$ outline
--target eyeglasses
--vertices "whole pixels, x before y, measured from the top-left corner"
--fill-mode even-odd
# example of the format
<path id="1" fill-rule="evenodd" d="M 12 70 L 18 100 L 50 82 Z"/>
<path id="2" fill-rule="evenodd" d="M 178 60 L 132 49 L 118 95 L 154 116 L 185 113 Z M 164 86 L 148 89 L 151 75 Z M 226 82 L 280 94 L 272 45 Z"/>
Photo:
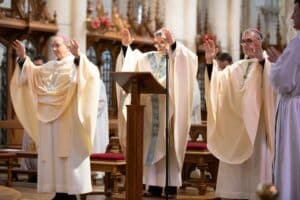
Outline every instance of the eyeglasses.
<path id="1" fill-rule="evenodd" d="M 250 39 L 242 39 L 241 41 L 241 45 L 243 45 L 247 44 L 248 45 L 253 43 L 254 41 Z"/>
<path id="2" fill-rule="evenodd" d="M 52 49 L 56 49 L 60 48 L 63 44 L 64 43 L 52 43 L 51 46 Z"/>

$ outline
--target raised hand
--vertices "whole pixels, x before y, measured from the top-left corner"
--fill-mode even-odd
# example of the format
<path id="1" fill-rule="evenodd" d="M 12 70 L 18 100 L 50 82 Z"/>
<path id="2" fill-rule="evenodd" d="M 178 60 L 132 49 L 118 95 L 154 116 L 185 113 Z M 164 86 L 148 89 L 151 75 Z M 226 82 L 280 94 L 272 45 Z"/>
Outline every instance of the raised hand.
<path id="1" fill-rule="evenodd" d="M 14 42 L 13 40 L 12 46 L 15 50 L 18 57 L 22 59 L 26 57 L 26 52 L 25 47 L 19 40 L 15 40 Z"/>
<path id="2" fill-rule="evenodd" d="M 162 28 L 161 30 L 162 32 L 165 36 L 166 40 L 169 45 L 172 45 L 175 41 L 174 37 L 172 33 L 169 29 L 165 28 Z"/>
<path id="3" fill-rule="evenodd" d="M 70 44 L 69 49 L 72 54 L 76 57 L 79 57 L 80 52 L 79 51 L 79 47 L 78 43 L 74 40 L 70 40 Z"/>
<path id="4" fill-rule="evenodd" d="M 215 58 L 217 53 L 217 49 L 214 41 L 210 39 L 208 40 L 206 40 L 204 44 L 205 56 L 207 65 L 208 64 L 212 64 L 213 59 Z"/>
<path id="5" fill-rule="evenodd" d="M 122 45 L 124 46 L 128 46 L 132 43 L 133 39 L 131 35 L 129 30 L 127 28 L 123 28 L 121 31 Z"/>
<path id="6" fill-rule="evenodd" d="M 260 61 L 264 60 L 263 53 L 262 45 L 260 40 L 255 40 L 253 41 L 254 47 L 252 50 L 253 58 L 256 58 Z"/>
<path id="7" fill-rule="evenodd" d="M 273 63 L 275 63 L 281 54 L 278 50 L 273 47 L 271 47 L 267 49 L 268 60 Z"/>

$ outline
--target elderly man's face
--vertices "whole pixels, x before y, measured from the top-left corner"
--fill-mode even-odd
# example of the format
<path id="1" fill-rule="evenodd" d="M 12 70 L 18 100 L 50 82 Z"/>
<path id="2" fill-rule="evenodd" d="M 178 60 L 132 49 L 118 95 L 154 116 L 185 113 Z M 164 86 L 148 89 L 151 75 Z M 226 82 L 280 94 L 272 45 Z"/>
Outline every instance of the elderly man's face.
<path id="1" fill-rule="evenodd" d="M 243 53 L 249 57 L 250 58 L 252 58 L 253 53 L 258 50 L 256 49 L 258 48 L 262 48 L 262 41 L 258 39 L 256 34 L 252 32 L 245 32 L 242 36 L 241 43 L 243 51 Z"/>
<path id="2" fill-rule="evenodd" d="M 165 35 L 163 33 L 159 32 L 158 34 L 155 34 L 154 39 L 154 45 L 158 52 L 164 54 L 165 54 L 168 47 L 168 46 Z"/>
<path id="3" fill-rule="evenodd" d="M 54 37 L 51 44 L 51 47 L 55 55 L 58 60 L 62 59 L 68 55 L 69 51 L 69 49 L 64 42 L 63 38 L 56 36 L 58 37 Z"/>
<path id="4" fill-rule="evenodd" d="M 294 7 L 294 10 L 292 15 L 291 18 L 293 21 L 294 27 L 296 30 L 300 30 L 300 4 L 298 3 L 296 3 Z"/>

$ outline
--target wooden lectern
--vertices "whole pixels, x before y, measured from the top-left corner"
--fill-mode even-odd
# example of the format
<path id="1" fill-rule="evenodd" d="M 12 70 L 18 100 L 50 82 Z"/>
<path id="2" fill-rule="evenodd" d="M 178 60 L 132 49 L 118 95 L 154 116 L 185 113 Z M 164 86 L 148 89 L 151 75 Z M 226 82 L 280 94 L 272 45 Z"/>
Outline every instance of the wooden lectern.
<path id="1" fill-rule="evenodd" d="M 131 105 L 127 105 L 127 128 L 126 161 L 126 200 L 141 200 L 143 193 L 143 136 L 144 114 L 144 105 L 140 105 L 140 94 L 165 94 L 166 92 L 165 88 L 159 84 L 150 72 L 112 72 L 111 75 L 112 79 L 116 81 L 123 89 L 126 93 L 131 93 Z"/>

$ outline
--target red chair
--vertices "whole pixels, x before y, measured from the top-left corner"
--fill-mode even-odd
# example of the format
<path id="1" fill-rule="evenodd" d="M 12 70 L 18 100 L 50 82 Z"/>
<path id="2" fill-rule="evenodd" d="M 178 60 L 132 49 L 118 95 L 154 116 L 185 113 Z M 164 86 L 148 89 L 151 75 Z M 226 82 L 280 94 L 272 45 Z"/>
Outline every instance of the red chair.
<path id="1" fill-rule="evenodd" d="M 110 143 L 108 146 L 107 151 L 109 152 L 103 153 L 95 153 L 90 156 L 91 164 L 91 171 L 96 172 L 105 172 L 104 181 L 104 192 L 96 191 L 94 191 L 90 193 L 80 195 L 81 200 L 85 200 L 87 195 L 95 195 L 99 194 L 100 195 L 111 196 L 112 194 L 116 194 L 120 193 L 120 190 L 118 186 L 118 183 L 121 179 L 121 175 L 125 175 L 126 169 L 126 162 L 125 157 L 123 153 L 120 153 L 120 149 L 115 147 L 114 145 L 119 143 L 118 142 L 118 138 L 114 137 L 110 137 Z"/>

